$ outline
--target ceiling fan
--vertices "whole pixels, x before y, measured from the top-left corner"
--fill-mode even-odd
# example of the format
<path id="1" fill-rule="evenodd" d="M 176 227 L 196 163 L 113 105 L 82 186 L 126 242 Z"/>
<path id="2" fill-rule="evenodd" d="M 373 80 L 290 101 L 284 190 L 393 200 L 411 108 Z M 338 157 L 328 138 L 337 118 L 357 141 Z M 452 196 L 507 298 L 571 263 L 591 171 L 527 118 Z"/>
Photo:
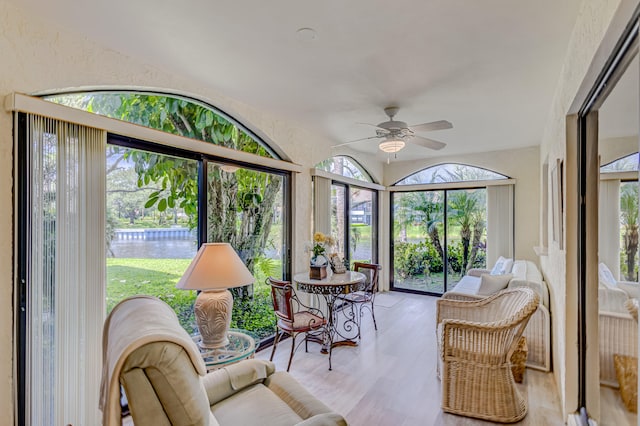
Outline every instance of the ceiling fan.
<path id="1" fill-rule="evenodd" d="M 445 143 L 423 137 L 416 134 L 418 132 L 425 132 L 439 130 L 450 129 L 454 126 L 449 122 L 445 120 L 437 121 L 410 126 L 406 122 L 393 120 L 400 107 L 391 106 L 383 109 L 390 120 L 374 125 L 376 128 L 376 136 L 367 137 L 336 145 L 334 147 L 344 146 L 365 140 L 374 139 L 382 139 L 379 144 L 379 148 L 386 153 L 396 153 L 405 147 L 406 142 L 412 143 L 427 148 L 435 150 L 439 150 L 445 147 Z"/>

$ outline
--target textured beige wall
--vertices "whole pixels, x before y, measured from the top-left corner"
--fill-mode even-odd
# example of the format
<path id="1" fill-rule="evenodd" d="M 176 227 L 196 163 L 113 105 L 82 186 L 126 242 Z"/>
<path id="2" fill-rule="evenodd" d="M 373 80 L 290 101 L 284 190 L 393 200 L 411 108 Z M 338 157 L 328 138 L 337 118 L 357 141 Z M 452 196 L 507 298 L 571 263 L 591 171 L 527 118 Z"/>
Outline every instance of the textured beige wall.
<path id="1" fill-rule="evenodd" d="M 552 164 L 558 159 L 566 160 L 566 116 L 571 112 L 575 112 L 593 83 L 594 79 L 624 26 L 637 2 L 597 0 L 590 0 L 583 2 L 572 36 L 549 115 L 540 149 L 540 171 L 545 162 Z M 551 294 L 553 365 L 563 410 L 566 415 L 576 410 L 578 402 L 577 377 L 577 283 L 573 280 L 567 280 L 567 263 L 576 263 L 577 241 L 566 241 L 566 226 L 565 231 L 566 248 L 562 249 L 552 241 L 551 230 L 549 226 L 547 238 L 549 242 L 548 255 L 541 257 L 540 261 L 545 279 L 549 285 Z M 575 193 L 565 193 L 565 203 L 575 202 Z M 578 172 L 569 166 L 565 171 L 565 183 L 567 176 L 572 177 Z M 564 221 L 570 225 L 574 223 L 575 217 L 564 216 Z M 545 213 L 551 225 L 551 202 Z M 587 368 L 594 368 L 594 364 L 589 364 Z M 568 192 L 576 189 L 567 187 Z"/>
<path id="2" fill-rule="evenodd" d="M 538 146 L 520 149 L 478 153 L 461 156 L 442 156 L 419 161 L 407 161 L 391 163 L 385 167 L 385 184 L 390 185 L 405 177 L 430 166 L 450 162 L 461 163 L 484 168 L 506 175 L 516 180 L 515 191 L 515 258 L 531 260 L 537 263 L 538 260 L 532 248 L 538 244 L 538 235 L 539 223 L 538 206 L 540 202 L 539 183 L 539 151 Z"/>

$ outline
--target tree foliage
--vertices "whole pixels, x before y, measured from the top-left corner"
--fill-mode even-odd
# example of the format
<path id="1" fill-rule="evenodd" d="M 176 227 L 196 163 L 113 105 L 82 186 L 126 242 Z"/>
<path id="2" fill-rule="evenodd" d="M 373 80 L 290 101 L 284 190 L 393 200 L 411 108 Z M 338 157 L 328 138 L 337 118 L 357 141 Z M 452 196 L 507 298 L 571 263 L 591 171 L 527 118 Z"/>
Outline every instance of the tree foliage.
<path id="1" fill-rule="evenodd" d="M 638 218 L 639 214 L 638 210 L 639 206 L 638 201 L 638 183 L 622 185 L 621 189 L 620 204 L 622 226 L 623 226 L 623 238 L 624 255 L 626 259 L 626 281 L 637 281 L 636 264 L 636 257 L 638 250 L 639 239 Z"/>
<path id="2" fill-rule="evenodd" d="M 241 168 L 234 172 L 225 172 L 218 163 L 210 167 L 207 185 L 207 212 L 208 224 L 207 233 L 209 241 L 228 242 L 237 250 L 249 269 L 253 271 L 254 261 L 263 253 L 268 237 L 275 209 L 274 205 L 282 185 L 281 176 Z M 67 99 L 67 103 L 82 104 L 83 109 L 182 136 L 262 156 L 271 157 L 269 151 L 244 131 L 221 115 L 198 103 L 175 97 L 134 93 L 104 93 L 73 99 Z M 157 153 L 111 146 L 110 155 L 120 155 L 123 160 L 133 162 L 138 177 L 137 184 L 139 188 L 155 187 L 144 204 L 144 208 L 155 207 L 161 212 L 180 207 L 189 218 L 189 223 L 192 228 L 197 226 L 198 206 L 198 161 L 164 155 Z"/>

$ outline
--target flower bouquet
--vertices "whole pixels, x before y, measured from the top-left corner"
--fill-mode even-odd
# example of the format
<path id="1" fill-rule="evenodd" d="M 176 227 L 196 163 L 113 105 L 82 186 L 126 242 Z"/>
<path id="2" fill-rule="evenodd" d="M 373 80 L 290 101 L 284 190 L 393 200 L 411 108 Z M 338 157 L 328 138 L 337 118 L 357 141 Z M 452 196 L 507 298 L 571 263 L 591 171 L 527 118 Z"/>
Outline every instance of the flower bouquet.
<path id="1" fill-rule="evenodd" d="M 315 279 L 322 279 L 326 277 L 326 267 L 329 262 L 326 256 L 327 248 L 334 244 L 333 238 L 320 232 L 315 232 L 313 239 L 313 245 L 311 249 L 312 255 L 310 263 L 310 278 Z"/>

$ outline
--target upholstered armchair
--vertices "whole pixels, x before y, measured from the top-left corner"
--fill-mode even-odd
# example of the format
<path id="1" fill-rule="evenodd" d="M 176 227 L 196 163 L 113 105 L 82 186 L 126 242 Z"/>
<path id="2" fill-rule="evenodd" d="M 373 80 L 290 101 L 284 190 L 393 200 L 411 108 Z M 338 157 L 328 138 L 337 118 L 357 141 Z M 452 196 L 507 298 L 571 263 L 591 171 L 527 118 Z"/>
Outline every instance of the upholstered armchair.
<path id="1" fill-rule="evenodd" d="M 523 418 L 527 411 L 526 401 L 519 393 L 512 374 L 510 359 L 529 320 L 539 305 L 539 296 L 532 289 L 520 287 L 505 290 L 480 300 L 468 301 L 441 299 L 437 301 L 437 334 L 440 359 L 439 370 L 442 386 L 442 409 L 446 412 L 497 422 L 514 422 Z"/>
<path id="2" fill-rule="evenodd" d="M 273 363 L 261 360 L 247 360 L 207 374 L 204 363 L 194 342 L 180 325 L 174 311 L 158 298 L 138 296 L 123 301 L 115 307 L 107 319 L 103 333 L 103 369 L 100 404 L 104 426 L 121 425 L 120 390 L 122 386 L 127 397 L 133 423 L 138 426 L 189 425 L 303 425 L 307 426 L 328 425 L 346 425 L 344 418 L 315 398 L 286 372 L 276 372 Z"/>

